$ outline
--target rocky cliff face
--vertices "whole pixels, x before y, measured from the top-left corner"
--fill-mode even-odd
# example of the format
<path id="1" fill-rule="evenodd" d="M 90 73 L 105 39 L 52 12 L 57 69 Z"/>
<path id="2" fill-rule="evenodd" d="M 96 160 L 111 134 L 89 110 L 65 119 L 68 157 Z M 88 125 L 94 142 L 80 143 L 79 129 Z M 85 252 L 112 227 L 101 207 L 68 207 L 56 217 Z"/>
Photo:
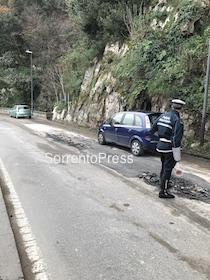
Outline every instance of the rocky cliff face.
<path id="1" fill-rule="evenodd" d="M 125 110 L 134 109 L 127 107 L 128 101 L 125 96 L 119 90 L 116 79 L 112 74 L 110 63 L 105 63 L 112 57 L 119 59 L 124 56 L 129 48 L 129 47 L 126 43 L 121 46 L 117 43 L 106 47 L 102 61 L 95 61 L 92 67 L 87 70 L 81 88 L 80 96 L 77 101 L 71 104 L 68 112 L 65 118 L 68 121 L 76 123 L 83 126 L 87 126 L 94 128 L 116 112 Z M 195 117 L 194 113 L 188 110 L 182 115 L 185 126 L 185 142 L 194 142 L 199 137 L 199 133 L 201 121 L 201 115 Z M 158 97 L 151 97 L 147 104 L 141 104 L 141 106 L 135 106 L 139 109 L 150 109 L 150 110 L 163 112 L 169 109 L 169 101 L 160 96 Z M 155 11 L 159 9 L 168 9 L 173 10 L 173 7 L 167 6 L 165 0 L 160 0 L 158 4 L 153 8 Z M 153 28 L 163 28 L 169 20 L 168 16 L 164 22 L 156 21 L 152 21 Z M 210 120 L 207 119 L 206 126 L 206 139 L 210 140 Z M 187 26 L 183 26 L 183 30 L 189 33 L 193 33 L 193 27 L 195 23 L 192 23 Z M 177 14 L 175 14 L 174 21 L 177 21 Z M 64 118 L 64 113 L 62 117 L 59 114 L 58 118 Z M 206 5 L 204 0 L 202 3 Z"/>
<path id="2" fill-rule="evenodd" d="M 116 91 L 115 87 L 116 83 L 115 79 L 110 72 L 104 70 L 102 61 L 95 62 L 93 66 L 87 70 L 84 79 L 81 89 L 80 97 L 77 103 L 72 103 L 65 117 L 65 112 L 54 115 L 54 119 L 65 119 L 67 121 L 75 123 L 82 126 L 88 126 L 95 129 L 97 126 L 116 112 L 127 110 L 127 100 L 121 93 Z M 198 118 L 199 117 L 188 111 L 186 111 L 181 115 L 185 125 L 185 134 L 184 141 L 185 145 L 195 142 L 196 138 L 199 134 L 200 126 Z M 150 104 L 152 111 L 157 111 L 164 112 L 169 109 L 169 101 L 161 97 L 151 97 Z M 121 48 L 117 43 L 116 45 L 107 46 L 104 53 L 104 57 L 111 53 L 116 56 L 120 56 L 124 55 L 128 47 L 124 44 Z M 210 140 L 210 120 L 207 119 L 205 136 L 207 140 Z"/>
<path id="3" fill-rule="evenodd" d="M 67 114 L 66 119 L 74 122 L 80 125 L 87 125 L 91 127 L 96 127 L 100 123 L 109 117 L 116 112 L 121 111 L 126 109 L 126 99 L 122 96 L 120 92 L 117 92 L 115 88 L 116 82 L 115 78 L 112 76 L 111 72 L 107 71 L 104 68 L 102 61 L 98 61 L 100 62 L 95 62 L 93 66 L 87 70 L 84 79 L 81 89 L 80 97 L 77 103 L 71 104 L 69 114 Z M 126 52 L 127 46 L 126 44 L 121 47 L 117 44 L 115 45 L 107 46 L 104 53 L 104 58 L 111 53 L 116 56 L 120 57 Z"/>
<path id="4" fill-rule="evenodd" d="M 89 126 L 92 128 L 94 128 L 112 115 L 117 112 L 126 110 L 131 109 L 127 107 L 128 101 L 125 96 L 116 90 L 116 81 L 109 70 L 104 70 L 105 68 L 102 61 L 98 61 L 100 62 L 95 62 L 93 66 L 87 70 L 81 87 L 81 91 L 80 96 L 78 102 L 72 103 L 68 114 L 65 119 L 68 121 L 76 123 L 80 125 Z M 139 108 L 137 109 L 145 109 L 149 106 L 149 110 L 165 112 L 168 108 L 168 101 L 163 99 L 162 97 L 152 97 L 148 102 L 149 105 L 145 107 Z M 128 46 L 125 44 L 120 47 L 118 43 L 106 47 L 103 58 L 105 60 L 106 56 L 110 56 L 110 55 L 118 57 L 118 58 L 124 55 L 128 49 Z"/>

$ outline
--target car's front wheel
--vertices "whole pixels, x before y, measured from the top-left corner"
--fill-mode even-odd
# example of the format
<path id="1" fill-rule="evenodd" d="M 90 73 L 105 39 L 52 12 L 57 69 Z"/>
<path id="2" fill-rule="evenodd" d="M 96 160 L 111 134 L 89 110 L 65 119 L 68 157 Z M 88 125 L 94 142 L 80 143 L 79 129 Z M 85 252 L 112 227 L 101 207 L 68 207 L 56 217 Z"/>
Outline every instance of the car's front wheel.
<path id="1" fill-rule="evenodd" d="M 144 155 L 144 151 L 142 145 L 140 141 L 135 139 L 135 140 L 132 141 L 131 146 L 131 150 L 132 154 L 136 156 L 140 156 Z"/>
<path id="2" fill-rule="evenodd" d="M 98 140 L 99 144 L 103 145 L 106 144 L 105 138 L 103 132 L 100 131 L 98 134 Z"/>

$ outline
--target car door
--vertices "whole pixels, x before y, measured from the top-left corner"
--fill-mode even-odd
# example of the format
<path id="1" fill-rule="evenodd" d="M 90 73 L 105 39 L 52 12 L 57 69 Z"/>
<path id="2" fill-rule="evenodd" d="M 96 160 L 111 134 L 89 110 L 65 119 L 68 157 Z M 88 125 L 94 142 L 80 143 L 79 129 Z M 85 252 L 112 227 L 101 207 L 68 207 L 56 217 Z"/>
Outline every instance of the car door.
<path id="1" fill-rule="evenodd" d="M 108 123 L 104 124 L 104 130 L 105 138 L 107 142 L 110 142 L 118 144 L 118 130 L 120 126 L 121 121 L 124 114 L 122 113 L 117 113 L 111 118 L 110 118 Z"/>
<path id="2" fill-rule="evenodd" d="M 118 129 L 118 141 L 120 145 L 125 146 L 129 146 L 129 143 L 131 138 L 133 134 L 134 128 L 134 113 L 125 113 L 122 120 L 120 127 Z"/>

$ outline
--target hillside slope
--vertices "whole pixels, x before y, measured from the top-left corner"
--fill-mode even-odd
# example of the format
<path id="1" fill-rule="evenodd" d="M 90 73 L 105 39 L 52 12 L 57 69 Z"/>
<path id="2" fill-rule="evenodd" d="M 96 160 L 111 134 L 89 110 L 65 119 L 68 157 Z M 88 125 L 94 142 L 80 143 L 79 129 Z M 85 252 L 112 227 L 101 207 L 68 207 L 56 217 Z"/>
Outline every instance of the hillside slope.
<path id="1" fill-rule="evenodd" d="M 185 100 L 187 104 L 183 117 L 185 124 L 186 146 L 199 140 L 204 90 L 206 74 L 206 68 L 208 52 L 208 40 L 210 34 L 209 19 L 209 11 L 210 6 L 209 1 L 151 1 L 156 4 L 147 6 L 147 10 L 142 14 L 136 15 L 136 20 L 127 18 L 127 24 L 130 31 L 129 39 L 122 43 L 108 44 L 105 49 L 102 59 L 96 60 L 93 64 L 86 72 L 78 98 L 72 100 L 67 120 L 76 122 L 81 125 L 86 125 L 95 127 L 110 115 L 120 110 L 138 109 L 145 109 L 163 112 L 169 108 L 170 98 L 181 98 Z M 208 115 L 205 134 L 206 140 L 210 141 L 210 120 Z M 207 109 L 209 113 L 209 105 Z"/>

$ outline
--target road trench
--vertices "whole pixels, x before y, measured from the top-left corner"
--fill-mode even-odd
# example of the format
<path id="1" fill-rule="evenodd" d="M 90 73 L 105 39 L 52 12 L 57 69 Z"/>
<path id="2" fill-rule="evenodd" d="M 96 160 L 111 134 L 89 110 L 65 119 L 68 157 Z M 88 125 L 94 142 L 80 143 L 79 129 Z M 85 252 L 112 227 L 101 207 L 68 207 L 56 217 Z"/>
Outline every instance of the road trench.
<path id="1" fill-rule="evenodd" d="M 190 164 L 189 161 L 191 161 L 190 155 L 187 155 L 182 157 L 184 158 L 183 163 L 179 163 L 172 174 L 170 182 L 170 187 L 173 191 L 175 195 L 191 200 L 195 200 L 204 202 L 210 204 L 210 175 L 208 174 L 208 170 L 206 166 L 210 165 L 210 160 L 204 159 L 202 164 L 202 158 L 193 157 L 193 163 Z M 87 146 L 90 148 L 92 141 L 88 139 L 84 139 L 77 137 L 72 137 L 67 134 L 63 133 L 57 133 L 46 133 L 47 138 L 50 138 L 57 142 L 70 146 L 77 148 L 81 151 L 85 150 Z M 143 180 L 146 183 L 159 189 L 160 183 L 160 179 L 159 174 L 149 172 L 145 170 L 145 171 L 138 174 L 138 178 Z M 184 172 L 192 172 L 196 175 L 201 176 L 202 179 L 207 181 L 209 184 L 201 185 L 203 184 L 194 183 L 190 180 L 186 179 L 182 176 Z"/>

